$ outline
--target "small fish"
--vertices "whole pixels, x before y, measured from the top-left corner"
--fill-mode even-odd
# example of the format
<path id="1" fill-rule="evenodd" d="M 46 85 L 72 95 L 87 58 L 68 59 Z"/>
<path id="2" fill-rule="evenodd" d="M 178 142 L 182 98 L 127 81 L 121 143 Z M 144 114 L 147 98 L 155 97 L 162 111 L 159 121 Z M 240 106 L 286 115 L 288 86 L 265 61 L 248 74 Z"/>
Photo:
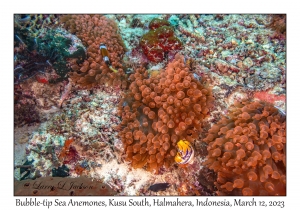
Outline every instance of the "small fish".
<path id="1" fill-rule="evenodd" d="M 201 81 L 201 78 L 198 74 L 194 73 L 193 72 L 193 76 L 196 80 Z"/>
<path id="2" fill-rule="evenodd" d="M 163 191 L 167 189 L 169 186 L 170 188 L 170 184 L 168 183 L 156 183 L 158 184 L 154 184 L 149 187 L 148 190 L 150 190 L 154 192 Z"/>
<path id="3" fill-rule="evenodd" d="M 131 68 L 127 68 L 125 71 L 126 74 L 131 74 L 135 71 Z"/>
<path id="4" fill-rule="evenodd" d="M 177 143 L 177 147 L 178 151 L 176 156 L 175 157 L 175 162 L 177 162 L 179 164 L 185 164 L 192 163 L 194 158 L 194 150 L 192 146 L 189 141 L 183 140 L 179 140 Z"/>
<path id="5" fill-rule="evenodd" d="M 277 109 L 281 115 L 286 116 L 286 114 L 284 110 L 279 107 L 274 105 L 275 109 L 276 107 Z"/>
<path id="6" fill-rule="evenodd" d="M 103 58 L 103 60 L 108 67 L 114 72 L 117 73 L 118 71 L 112 67 L 109 57 L 108 51 L 105 44 L 103 43 L 101 43 L 99 49 L 100 47 L 101 54 Z"/>

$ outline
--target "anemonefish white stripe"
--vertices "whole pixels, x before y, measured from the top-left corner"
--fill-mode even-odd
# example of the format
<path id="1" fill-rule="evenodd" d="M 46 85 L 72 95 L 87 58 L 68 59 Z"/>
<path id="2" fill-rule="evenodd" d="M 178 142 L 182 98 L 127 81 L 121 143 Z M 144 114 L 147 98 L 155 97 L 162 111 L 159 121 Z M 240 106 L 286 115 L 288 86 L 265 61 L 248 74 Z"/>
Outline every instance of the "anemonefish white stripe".
<path id="1" fill-rule="evenodd" d="M 104 44 L 100 44 L 100 49 L 107 49 L 105 45 Z"/>
<path id="2" fill-rule="evenodd" d="M 106 56 L 102 58 L 104 59 L 103 60 L 106 62 L 110 62 L 108 57 Z"/>

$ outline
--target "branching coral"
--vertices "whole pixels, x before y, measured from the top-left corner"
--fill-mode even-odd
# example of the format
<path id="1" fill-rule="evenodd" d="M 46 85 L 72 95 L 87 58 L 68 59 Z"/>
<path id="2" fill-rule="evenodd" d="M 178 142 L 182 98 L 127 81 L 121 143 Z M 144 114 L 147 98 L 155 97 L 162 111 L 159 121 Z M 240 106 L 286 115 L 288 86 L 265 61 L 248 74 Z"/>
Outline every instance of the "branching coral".
<path id="1" fill-rule="evenodd" d="M 205 163 L 209 168 L 214 170 L 218 175 L 216 183 L 219 195 L 286 195 L 286 118 L 281 112 L 272 105 L 262 102 L 256 101 L 250 102 L 235 103 L 231 109 L 228 117 L 224 117 L 209 130 L 208 136 L 204 140 L 208 143 L 208 158 Z"/>
<path id="2" fill-rule="evenodd" d="M 150 171 L 159 169 L 163 165 L 167 167 L 174 162 L 174 158 L 176 154 L 176 144 L 179 140 L 184 139 L 191 142 L 198 137 L 198 133 L 201 129 L 203 120 L 208 114 L 214 100 L 210 90 L 193 77 L 193 75 L 185 65 L 183 56 L 177 54 L 174 61 L 168 64 L 165 71 L 163 71 L 157 75 L 149 78 L 148 72 L 143 69 L 137 69 L 135 73 L 130 76 L 131 83 L 128 93 L 120 104 L 119 113 L 122 117 L 121 127 L 123 127 L 119 134 L 124 144 L 127 160 L 132 162 L 132 166 L 136 168 L 146 166 Z"/>
<path id="3" fill-rule="evenodd" d="M 174 31 L 172 27 L 170 25 L 168 21 L 158 19 L 154 19 L 150 22 L 149 26 L 150 30 L 148 33 L 144 34 L 142 38 L 141 39 L 140 44 L 142 48 L 144 53 L 150 61 L 155 62 L 160 62 L 164 59 L 165 53 L 166 53 L 172 50 L 177 50 L 181 49 L 182 45 L 180 40 L 176 37 L 174 35 Z"/>
<path id="4" fill-rule="evenodd" d="M 121 38 L 118 32 L 118 28 L 114 21 L 101 15 L 66 15 L 61 18 L 61 22 L 63 22 L 65 27 L 72 33 L 74 33 L 82 40 L 83 44 L 87 46 L 87 59 L 81 64 L 71 60 L 70 62 L 71 68 L 75 71 L 70 73 L 70 77 L 77 83 L 84 87 L 90 88 L 98 84 L 119 85 L 126 86 L 126 81 L 121 79 L 125 77 L 121 62 L 122 57 L 125 52 L 125 47 Z M 109 58 L 113 68 L 117 69 L 118 73 L 112 72 L 103 60 L 99 47 L 100 43 L 104 43 L 106 46 L 109 53 Z"/>

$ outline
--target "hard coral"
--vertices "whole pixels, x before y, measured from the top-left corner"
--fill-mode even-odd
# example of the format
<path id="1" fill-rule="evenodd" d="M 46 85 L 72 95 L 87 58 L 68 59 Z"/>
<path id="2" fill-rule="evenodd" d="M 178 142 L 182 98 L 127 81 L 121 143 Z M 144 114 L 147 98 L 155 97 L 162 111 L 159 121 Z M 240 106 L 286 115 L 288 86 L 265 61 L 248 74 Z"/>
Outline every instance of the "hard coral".
<path id="1" fill-rule="evenodd" d="M 193 77 L 189 70 L 185 65 L 183 56 L 177 54 L 174 61 L 168 64 L 165 71 L 163 71 L 157 75 L 149 78 L 148 72 L 143 69 L 137 69 L 135 73 L 130 76 L 131 84 L 128 92 L 124 99 L 120 102 L 119 113 L 122 117 L 121 127 L 124 127 L 119 134 L 122 140 L 126 154 L 126 159 L 131 162 L 134 168 L 146 166 L 148 170 L 158 172 L 158 169 L 163 165 L 167 167 L 174 163 L 174 158 L 176 154 L 176 144 L 179 140 L 184 139 L 191 142 L 198 137 L 197 132 L 201 131 L 202 123 L 203 119 L 208 116 L 209 110 L 213 103 L 214 99 L 210 90 Z"/>
<path id="2" fill-rule="evenodd" d="M 232 107 L 228 116 L 223 118 L 209 130 L 209 135 L 203 140 L 208 143 L 208 158 L 205 163 L 208 167 L 216 172 L 218 176 L 216 183 L 219 195 L 286 195 L 286 118 L 281 112 L 272 105 L 264 102 L 254 101 L 256 102 L 238 102 Z"/>
<path id="3" fill-rule="evenodd" d="M 155 62 L 161 62 L 164 58 L 166 53 L 172 50 L 177 50 L 181 49 L 182 45 L 180 40 L 176 37 L 174 35 L 174 31 L 172 27 L 170 25 L 168 21 L 157 19 L 153 19 L 150 23 L 149 27 L 151 30 L 147 33 L 142 36 L 140 43 L 144 53 L 150 61 Z"/>
<path id="4" fill-rule="evenodd" d="M 58 19 L 60 15 L 50 14 L 15 14 L 14 17 L 14 27 L 20 29 L 25 35 L 30 36 L 37 37 L 41 30 L 43 30 L 46 28 L 51 28 L 55 27 L 58 23 L 57 19 Z"/>
<path id="5" fill-rule="evenodd" d="M 126 76 L 122 68 L 121 60 L 125 52 L 125 46 L 118 32 L 118 28 L 114 21 L 101 15 L 66 15 L 61 18 L 61 22 L 63 22 L 68 30 L 72 33 L 74 33 L 82 40 L 83 44 L 87 46 L 87 59 L 82 64 L 78 64 L 75 60 L 70 62 L 71 68 L 75 71 L 70 74 L 71 78 L 78 84 L 84 87 L 90 88 L 98 84 L 119 85 L 126 86 L 126 81 L 122 79 Z M 118 73 L 112 72 L 103 60 L 99 47 L 100 43 L 104 43 L 106 46 L 109 53 L 109 58 L 113 68 L 118 69 Z"/>

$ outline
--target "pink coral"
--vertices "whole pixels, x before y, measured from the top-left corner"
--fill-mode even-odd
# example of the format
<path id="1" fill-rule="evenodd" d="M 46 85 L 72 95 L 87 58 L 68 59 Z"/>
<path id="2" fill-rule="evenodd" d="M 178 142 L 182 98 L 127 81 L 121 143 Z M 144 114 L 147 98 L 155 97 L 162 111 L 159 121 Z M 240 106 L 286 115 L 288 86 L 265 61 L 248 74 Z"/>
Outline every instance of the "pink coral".
<path id="1" fill-rule="evenodd" d="M 285 95 L 278 95 L 272 94 L 267 91 L 257 91 L 259 92 L 255 92 L 253 96 L 254 96 L 254 98 L 264 101 L 274 104 L 275 101 L 285 101 L 286 99 Z"/>

